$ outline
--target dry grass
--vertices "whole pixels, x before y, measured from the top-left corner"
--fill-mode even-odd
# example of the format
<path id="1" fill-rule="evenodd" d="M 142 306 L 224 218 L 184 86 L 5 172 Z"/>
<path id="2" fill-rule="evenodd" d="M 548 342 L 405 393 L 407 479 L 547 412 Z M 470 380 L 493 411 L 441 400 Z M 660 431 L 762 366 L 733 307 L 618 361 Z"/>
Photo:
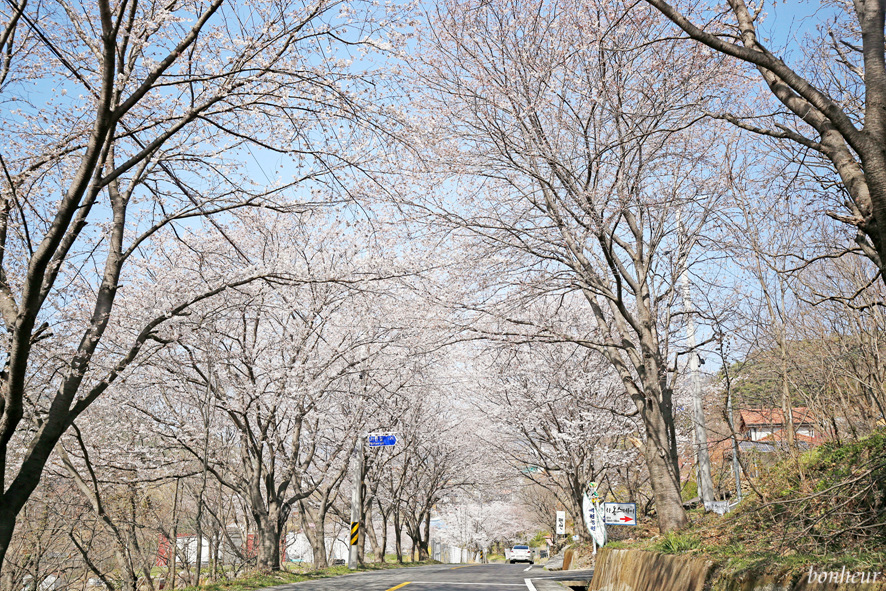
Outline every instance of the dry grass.
<path id="1" fill-rule="evenodd" d="M 212 582 L 198 587 L 189 587 L 183 588 L 179 591 L 253 591 L 259 589 L 298 582 L 308 581 L 339 576 L 350 573 L 382 570 L 433 564 L 440 564 L 436 561 L 423 561 L 421 562 L 406 562 L 401 564 L 396 562 L 374 563 L 369 563 L 355 570 L 349 570 L 347 566 L 336 566 L 315 570 L 307 568 L 302 569 L 293 565 L 287 565 L 285 570 L 270 572 L 255 571 L 246 573 L 235 579 Z"/>

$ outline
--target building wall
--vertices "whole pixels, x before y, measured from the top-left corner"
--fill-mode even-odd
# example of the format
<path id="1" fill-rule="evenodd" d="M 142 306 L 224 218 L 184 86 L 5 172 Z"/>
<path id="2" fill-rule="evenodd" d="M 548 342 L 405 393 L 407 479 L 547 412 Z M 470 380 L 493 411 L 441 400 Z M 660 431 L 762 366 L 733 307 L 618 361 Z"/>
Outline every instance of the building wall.
<path id="1" fill-rule="evenodd" d="M 300 562 L 313 563 L 313 551 L 306 535 L 302 533 L 297 533 L 289 532 L 286 537 L 284 546 L 285 554 L 284 560 L 292 562 Z M 327 554 L 327 560 L 331 562 L 337 559 L 347 560 L 349 554 L 348 541 L 344 538 L 331 539 L 327 537 L 325 541 Z"/>

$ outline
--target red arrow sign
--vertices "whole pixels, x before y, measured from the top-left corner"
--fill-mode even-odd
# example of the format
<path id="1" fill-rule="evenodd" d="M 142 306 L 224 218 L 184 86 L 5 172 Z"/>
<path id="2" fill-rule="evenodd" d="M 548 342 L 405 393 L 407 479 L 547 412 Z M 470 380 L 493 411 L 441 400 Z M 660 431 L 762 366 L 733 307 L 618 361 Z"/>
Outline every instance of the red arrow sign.
<path id="1" fill-rule="evenodd" d="M 627 522 L 633 521 L 633 519 L 627 516 L 622 516 L 624 517 L 620 518 L 620 521 Z"/>

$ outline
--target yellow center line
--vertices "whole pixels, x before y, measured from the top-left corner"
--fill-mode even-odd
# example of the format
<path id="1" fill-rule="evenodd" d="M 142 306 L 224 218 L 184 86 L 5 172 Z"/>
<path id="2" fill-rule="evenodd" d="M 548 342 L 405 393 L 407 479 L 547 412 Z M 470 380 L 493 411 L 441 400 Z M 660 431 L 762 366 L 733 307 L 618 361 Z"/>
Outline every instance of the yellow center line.
<path id="1" fill-rule="evenodd" d="M 469 567 L 476 566 L 478 565 L 472 564 L 468 564 L 470 565 L 465 565 L 454 567 L 453 567 L 449 570 L 454 570 L 456 569 Z"/>
<path id="2" fill-rule="evenodd" d="M 410 584 L 410 582 L 405 582 L 385 590 L 388 591 L 394 591 L 403 587 Z"/>

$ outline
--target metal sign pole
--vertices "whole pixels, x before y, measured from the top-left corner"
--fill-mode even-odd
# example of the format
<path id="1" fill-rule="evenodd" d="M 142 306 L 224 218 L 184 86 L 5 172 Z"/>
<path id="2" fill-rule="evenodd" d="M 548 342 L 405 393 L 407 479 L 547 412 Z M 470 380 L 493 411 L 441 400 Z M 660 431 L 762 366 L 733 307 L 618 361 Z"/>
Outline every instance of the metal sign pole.
<path id="1" fill-rule="evenodd" d="M 594 530 L 595 534 L 598 523 L 597 522 L 597 516 L 600 509 L 599 504 L 596 500 L 593 500 L 592 504 L 594 507 Z M 596 557 L 597 551 L 597 547 L 596 536 L 592 534 L 592 542 L 593 550 L 592 555 Z M 596 494 L 596 487 L 593 492 Z"/>
<path id="2" fill-rule="evenodd" d="M 362 504 L 362 483 L 364 455 L 363 452 L 363 436 L 361 435 L 358 439 L 356 450 L 357 455 L 356 468 L 353 479 L 353 485 L 351 503 L 350 541 L 348 566 L 351 570 L 358 568 L 358 548 L 359 534 Z"/>

